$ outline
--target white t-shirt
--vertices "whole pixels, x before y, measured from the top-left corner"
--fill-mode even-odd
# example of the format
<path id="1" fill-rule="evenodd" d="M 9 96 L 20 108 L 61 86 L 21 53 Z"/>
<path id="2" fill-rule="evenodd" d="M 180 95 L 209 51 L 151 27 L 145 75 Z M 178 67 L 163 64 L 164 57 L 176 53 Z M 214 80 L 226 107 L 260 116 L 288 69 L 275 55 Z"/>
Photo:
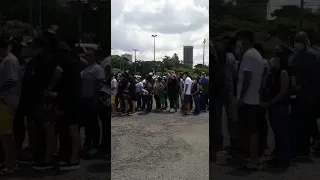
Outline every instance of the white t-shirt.
<path id="1" fill-rule="evenodd" d="M 11 107 L 15 109 L 18 106 L 20 98 L 21 90 L 21 71 L 20 66 L 18 60 L 13 54 L 9 53 L 8 56 L 1 60 L 0 61 L 0 86 L 1 86 L 8 81 L 13 81 L 17 83 L 16 86 L 13 87 L 5 91 L 1 92 L 0 93 L 0 99 L 3 99 L 7 105 L 8 104 Z"/>
<path id="2" fill-rule="evenodd" d="M 95 95 L 96 85 L 96 80 L 103 80 L 104 78 L 104 70 L 101 65 L 95 63 L 91 65 L 90 65 L 83 70 L 81 71 L 82 85 L 82 97 L 92 97 Z"/>
<path id="3" fill-rule="evenodd" d="M 111 81 L 111 89 L 114 89 L 112 90 L 111 91 L 111 95 L 116 96 L 117 94 L 118 83 L 116 79 L 114 77 Z"/>
<path id="4" fill-rule="evenodd" d="M 251 48 L 244 53 L 239 69 L 238 81 L 237 92 L 237 99 L 239 99 L 241 94 L 244 77 L 244 71 L 248 71 L 252 72 L 252 79 L 246 94 L 245 93 L 244 99 L 244 103 L 247 104 L 252 105 L 256 105 L 260 104 L 260 90 L 262 79 L 264 68 L 265 66 L 263 58 L 257 50 L 253 48 Z"/>
<path id="5" fill-rule="evenodd" d="M 187 77 L 184 82 L 184 89 L 185 95 L 191 95 L 191 90 L 193 81 L 192 81 L 190 77 Z"/>

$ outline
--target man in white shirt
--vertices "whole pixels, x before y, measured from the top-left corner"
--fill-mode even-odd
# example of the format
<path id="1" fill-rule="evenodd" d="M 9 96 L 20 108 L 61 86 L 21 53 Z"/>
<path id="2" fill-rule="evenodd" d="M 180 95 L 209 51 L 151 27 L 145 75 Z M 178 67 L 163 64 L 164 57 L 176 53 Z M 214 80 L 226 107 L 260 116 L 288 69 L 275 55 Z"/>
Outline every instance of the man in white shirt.
<path id="1" fill-rule="evenodd" d="M 118 89 L 118 83 L 114 76 L 115 75 L 112 75 L 111 86 L 111 104 L 112 112 L 112 116 L 115 116 L 117 114 L 116 109 L 116 97 Z"/>
<path id="2" fill-rule="evenodd" d="M 193 81 L 192 80 L 189 76 L 188 72 L 185 72 L 183 76 L 184 80 L 185 78 L 184 83 L 183 95 L 184 97 L 184 110 L 185 110 L 184 114 L 186 115 L 190 115 L 190 110 L 191 112 L 190 107 L 191 105 L 190 104 L 192 99 L 191 94 L 191 90 Z"/>
<path id="3" fill-rule="evenodd" d="M 16 109 L 19 103 L 20 95 L 20 68 L 19 63 L 17 59 L 14 55 L 9 52 L 9 47 L 8 43 L 4 40 L 0 40 L 0 139 L 1 145 L 3 149 L 4 155 L 4 160 L 3 164 L 1 168 L 2 175 L 12 174 L 16 169 L 16 157 L 14 144 L 13 131 L 13 122 L 15 114 Z"/>
<path id="4" fill-rule="evenodd" d="M 247 165 L 247 168 L 254 169 L 258 169 L 260 162 L 259 135 L 261 130 L 261 126 L 263 122 L 263 118 L 259 117 L 260 111 L 260 89 L 262 82 L 263 78 L 264 66 L 263 58 L 257 50 L 253 48 L 254 33 L 249 30 L 242 30 L 238 32 L 237 36 L 239 40 L 238 43 L 242 45 L 243 53 L 242 61 L 240 63 L 238 79 L 237 92 L 237 103 L 238 109 L 239 121 L 245 133 L 243 137 L 243 142 L 249 142 L 250 156 L 250 161 Z"/>

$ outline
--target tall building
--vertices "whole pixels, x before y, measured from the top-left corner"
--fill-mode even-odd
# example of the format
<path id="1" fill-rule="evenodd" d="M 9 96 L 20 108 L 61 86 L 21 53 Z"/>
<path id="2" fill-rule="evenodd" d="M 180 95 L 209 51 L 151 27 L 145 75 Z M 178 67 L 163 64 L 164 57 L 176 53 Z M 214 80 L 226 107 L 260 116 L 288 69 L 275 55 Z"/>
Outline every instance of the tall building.
<path id="1" fill-rule="evenodd" d="M 184 46 L 183 49 L 183 64 L 187 65 L 191 67 L 193 67 L 193 46 Z"/>
<path id="2" fill-rule="evenodd" d="M 122 55 L 121 56 L 121 57 L 126 58 L 128 59 L 130 64 L 132 63 L 133 57 L 131 54 L 126 53 Z"/>

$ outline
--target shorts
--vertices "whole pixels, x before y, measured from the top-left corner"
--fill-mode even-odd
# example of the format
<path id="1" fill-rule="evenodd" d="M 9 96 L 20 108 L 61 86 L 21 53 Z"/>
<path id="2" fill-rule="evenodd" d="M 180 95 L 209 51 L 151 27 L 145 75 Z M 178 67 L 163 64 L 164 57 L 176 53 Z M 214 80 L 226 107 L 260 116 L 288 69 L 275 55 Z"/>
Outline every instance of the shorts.
<path id="1" fill-rule="evenodd" d="M 261 132 L 261 130 L 263 130 L 264 125 L 265 125 L 263 116 L 261 112 L 261 106 L 259 105 L 253 105 L 245 104 L 239 108 L 238 111 L 238 122 L 240 126 L 242 134 L 245 134 L 250 135 L 254 133 Z"/>
<path id="2" fill-rule="evenodd" d="M 5 135 L 11 135 L 13 132 L 14 113 L 14 109 L 6 105 L 1 102 L 0 103 L 0 134 Z"/>
<path id="3" fill-rule="evenodd" d="M 191 102 L 192 98 L 191 95 L 184 95 L 184 100 L 183 98 L 184 105 L 190 104 L 192 101 Z"/>
<path id="4" fill-rule="evenodd" d="M 112 95 L 111 96 L 111 103 L 112 105 L 116 104 L 116 96 Z"/>

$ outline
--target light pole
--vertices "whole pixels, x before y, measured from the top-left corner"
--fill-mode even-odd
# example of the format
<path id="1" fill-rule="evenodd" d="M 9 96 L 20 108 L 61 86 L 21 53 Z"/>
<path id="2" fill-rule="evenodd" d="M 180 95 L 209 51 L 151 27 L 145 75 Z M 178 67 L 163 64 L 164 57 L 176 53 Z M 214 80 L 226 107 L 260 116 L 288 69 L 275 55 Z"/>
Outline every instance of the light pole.
<path id="1" fill-rule="evenodd" d="M 85 0 L 69 0 L 69 4 L 74 5 L 77 7 L 78 13 L 77 11 L 78 15 L 78 38 L 79 44 L 81 43 L 82 29 L 83 13 L 82 5 L 87 3 L 87 1 Z"/>
<path id="2" fill-rule="evenodd" d="M 206 40 L 204 38 L 203 45 L 203 65 L 206 65 L 204 64 L 205 56 L 205 46 Z"/>
<path id="3" fill-rule="evenodd" d="M 42 31 L 42 7 L 43 9 L 42 4 L 42 0 L 40 0 L 39 3 L 39 24 L 40 34 Z"/>
<path id="4" fill-rule="evenodd" d="M 33 17 L 33 1 L 32 0 L 28 0 L 28 4 L 29 14 L 29 20 L 30 30 L 30 34 L 28 35 L 32 36 L 33 34 L 33 27 L 32 29 L 33 23 L 33 19 L 32 21 Z"/>
<path id="5" fill-rule="evenodd" d="M 154 35 L 151 36 L 154 38 L 154 63 L 155 61 L 155 38 L 158 36 L 154 34 Z M 156 63 L 154 69 L 154 75 L 156 71 Z"/>
<path id="6" fill-rule="evenodd" d="M 136 75 L 136 52 L 140 50 L 136 49 L 132 49 L 134 52 L 134 57 L 135 55 L 134 60 L 134 72 Z"/>
<path id="7" fill-rule="evenodd" d="M 155 60 L 155 37 L 156 39 L 157 35 L 152 35 L 152 36 L 154 39 L 154 62 Z"/>

